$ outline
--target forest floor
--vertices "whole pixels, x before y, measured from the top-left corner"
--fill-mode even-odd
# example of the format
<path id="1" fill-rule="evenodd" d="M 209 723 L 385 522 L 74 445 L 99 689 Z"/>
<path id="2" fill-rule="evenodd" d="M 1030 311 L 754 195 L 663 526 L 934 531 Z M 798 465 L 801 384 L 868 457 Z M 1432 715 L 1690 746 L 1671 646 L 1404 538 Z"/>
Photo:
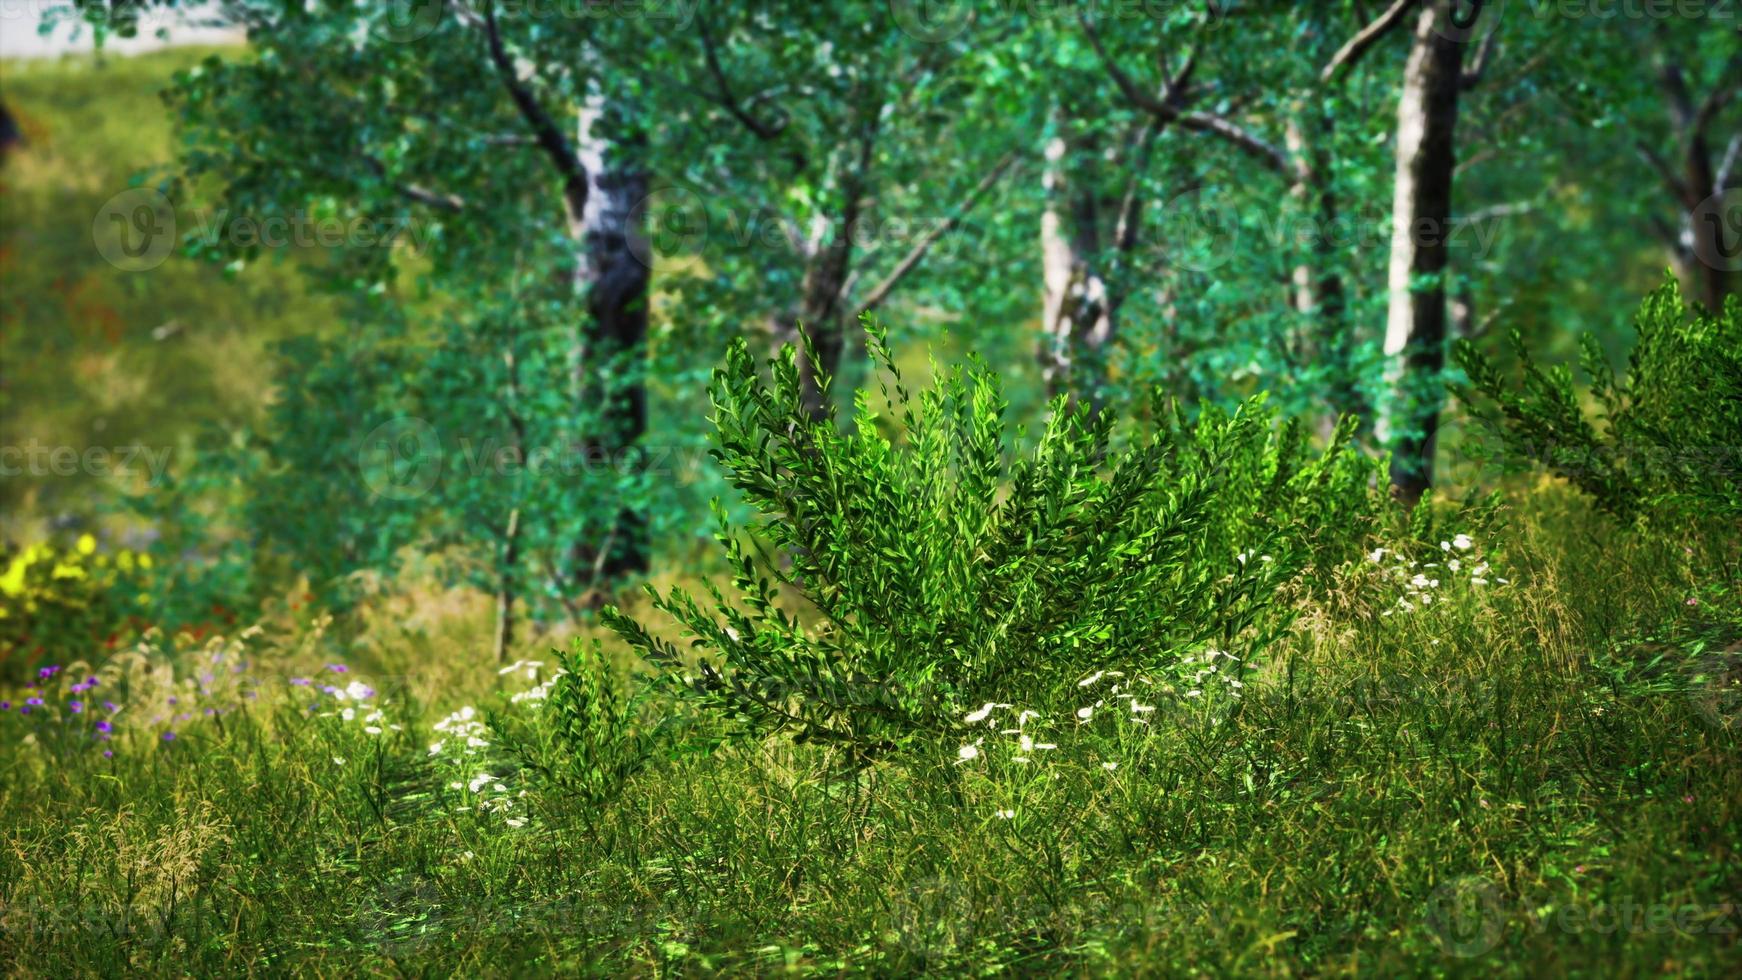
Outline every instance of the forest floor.
<path id="1" fill-rule="evenodd" d="M 1738 963 L 1742 767 L 1736 583 L 1721 581 L 1699 542 L 1645 541 L 1612 527 L 1551 487 L 1518 495 L 1500 541 L 1461 541 L 1419 587 L 1381 560 L 1348 565 L 1331 597 L 1303 606 L 1295 632 L 1256 666 L 1241 702 L 1176 700 L 1149 716 L 1121 711 L 1111 675 L 1082 691 L 1105 706 L 1090 717 L 1016 719 L 1022 692 L 992 718 L 977 757 L 888 762 L 849 780 L 830 777 L 826 750 L 774 742 L 695 752 L 669 746 L 612 798 L 596 803 L 523 765 L 505 741 L 538 716 L 555 661 L 535 644 L 504 673 L 483 659 L 490 612 L 482 600 L 431 592 L 381 600 L 373 619 L 343 637 L 286 603 L 257 628 L 229 638 L 164 640 L 43 680 L 35 719 L 7 712 L 0 803 L 0 961 L 22 975 L 276 971 L 440 974 L 575 969 L 597 972 L 1105 972 L 1169 974 L 1734 975 Z M 75 737 L 71 701 L 112 724 L 112 742 Z"/>

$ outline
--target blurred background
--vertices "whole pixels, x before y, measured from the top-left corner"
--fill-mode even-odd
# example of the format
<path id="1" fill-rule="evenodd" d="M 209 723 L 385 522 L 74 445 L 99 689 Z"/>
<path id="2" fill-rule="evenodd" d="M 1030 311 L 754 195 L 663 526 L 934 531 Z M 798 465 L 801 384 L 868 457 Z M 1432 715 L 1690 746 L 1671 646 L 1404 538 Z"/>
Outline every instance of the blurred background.
<path id="1" fill-rule="evenodd" d="M 507 3 L 58 3 L 0 2 L 0 540 L 0 656 L 8 673 L 147 628 L 217 630 L 275 608 L 321 609 L 347 624 L 385 616 L 420 637 L 445 630 L 483 655 L 544 643 L 644 576 L 696 575 L 720 482 L 707 456 L 707 379 L 733 336 L 811 345 L 805 365 L 838 378 L 813 401 L 849 416 L 852 388 L 867 381 L 860 315 L 883 321 L 910 378 L 980 355 L 1006 378 L 1012 428 L 1042 423 L 1050 398 L 1085 400 L 1143 421 L 1152 395 L 1226 405 L 1259 390 L 1324 434 L 1340 412 L 1361 414 L 1366 445 L 1395 451 L 1393 474 L 1405 492 L 1461 493 L 1480 465 L 1447 398 L 1446 344 L 1465 337 L 1505 358 L 1509 333 L 1549 362 L 1571 359 L 1579 333 L 1592 332 L 1619 363 L 1639 298 L 1670 275 L 1708 306 L 1737 290 L 1742 67 L 1736 4 L 997 2 L 764 3 L 755 0 Z"/>

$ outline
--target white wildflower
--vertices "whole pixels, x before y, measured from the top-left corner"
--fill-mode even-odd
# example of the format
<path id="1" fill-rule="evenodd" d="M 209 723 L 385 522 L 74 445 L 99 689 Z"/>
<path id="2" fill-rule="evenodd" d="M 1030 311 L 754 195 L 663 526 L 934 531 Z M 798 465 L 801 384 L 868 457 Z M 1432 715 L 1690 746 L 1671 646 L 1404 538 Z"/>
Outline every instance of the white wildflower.
<path id="1" fill-rule="evenodd" d="M 1011 707 L 1011 705 L 988 702 L 978 709 L 968 713 L 964 720 L 971 724 L 986 720 L 995 709 Z"/>

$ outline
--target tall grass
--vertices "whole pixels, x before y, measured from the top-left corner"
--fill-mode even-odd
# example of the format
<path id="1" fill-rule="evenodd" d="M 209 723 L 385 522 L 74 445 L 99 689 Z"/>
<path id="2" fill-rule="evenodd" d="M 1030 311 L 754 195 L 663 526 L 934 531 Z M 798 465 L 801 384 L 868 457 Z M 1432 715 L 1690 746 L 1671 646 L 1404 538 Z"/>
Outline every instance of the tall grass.
<path id="1" fill-rule="evenodd" d="M 1621 532 L 1552 485 L 1517 496 L 1503 550 L 1492 546 L 1486 586 L 1440 568 L 1429 604 L 1382 560 L 1349 564 L 1234 703 L 1157 698 L 1154 713 L 1126 711 L 1095 682 L 1105 706 L 1091 716 L 1021 720 L 1046 749 L 1019 763 L 1015 713 L 993 712 L 976 758 L 872 767 L 853 780 L 830 776 L 824 748 L 769 742 L 687 753 L 676 738 L 608 804 L 587 803 L 502 750 L 509 732 L 537 730 L 541 702 L 508 697 L 549 678 L 554 659 L 505 674 L 454 657 L 440 635 L 376 642 L 355 658 L 286 609 L 265 633 L 223 647 L 261 692 L 226 714 L 180 722 L 174 742 L 140 721 L 163 696 L 162 674 L 134 673 L 138 717 L 114 742 L 57 747 L 13 710 L 0 716 L 7 747 L 0 793 L 0 960 L 21 975 L 146 972 L 492 973 L 560 969 L 602 973 L 1071 972 L 1261 974 L 1733 975 L 1739 962 L 1742 701 L 1717 686 L 1736 665 L 1737 589 L 1718 569 L 1736 557 L 1699 542 L 1650 541 Z M 478 747 L 433 726 L 466 703 L 476 706 Z M 379 689 L 361 702 L 312 693 L 331 681 Z M 366 732 L 364 705 L 385 701 L 377 728 Z M 203 654 L 183 651 L 173 658 L 187 674 Z"/>

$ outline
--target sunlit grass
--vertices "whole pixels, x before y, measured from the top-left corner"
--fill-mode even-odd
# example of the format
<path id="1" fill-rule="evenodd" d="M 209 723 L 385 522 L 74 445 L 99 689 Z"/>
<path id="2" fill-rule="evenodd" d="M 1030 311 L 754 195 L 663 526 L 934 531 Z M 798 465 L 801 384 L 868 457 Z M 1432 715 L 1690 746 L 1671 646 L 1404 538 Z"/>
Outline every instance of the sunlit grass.
<path id="1" fill-rule="evenodd" d="M 1020 719 L 1023 691 L 976 719 L 988 732 L 971 760 L 945 744 L 931 757 L 877 765 L 856 782 L 827 779 L 823 750 L 769 742 L 705 752 L 664 751 L 610 804 L 589 807 L 500 750 L 495 730 L 464 725 L 496 712 L 512 725 L 536 724 L 538 701 L 509 697 L 549 678 L 558 661 L 534 639 L 506 677 L 487 661 L 487 604 L 442 591 L 377 596 L 384 615 L 355 637 L 311 628 L 304 610 L 276 606 L 263 630 L 226 648 L 261 694 L 216 717 L 127 728 L 112 745 L 29 743 L 17 709 L 6 713 L 0 892 L 10 964 L 26 974 L 271 970 L 441 973 L 567 968 L 598 972 L 1066 971 L 1157 973 L 1727 974 L 1738 964 L 1736 895 L 1742 792 L 1735 699 L 1713 699 L 1700 663 L 1738 638 L 1735 587 L 1716 572 L 1720 556 L 1699 542 L 1647 541 L 1610 528 L 1552 488 L 1519 497 L 1488 585 L 1443 577 L 1435 602 L 1386 616 L 1410 590 L 1380 562 L 1355 563 L 1246 682 L 1242 700 L 1139 695 L 1155 712 L 1133 712 L 1100 677 L 1080 693 L 1104 702 L 1085 722 L 1063 704 Z M 208 646 L 189 642 L 138 678 L 130 725 L 164 695 L 162 670 L 195 680 Z M 1016 727 L 1057 748 L 1023 753 Z"/>

